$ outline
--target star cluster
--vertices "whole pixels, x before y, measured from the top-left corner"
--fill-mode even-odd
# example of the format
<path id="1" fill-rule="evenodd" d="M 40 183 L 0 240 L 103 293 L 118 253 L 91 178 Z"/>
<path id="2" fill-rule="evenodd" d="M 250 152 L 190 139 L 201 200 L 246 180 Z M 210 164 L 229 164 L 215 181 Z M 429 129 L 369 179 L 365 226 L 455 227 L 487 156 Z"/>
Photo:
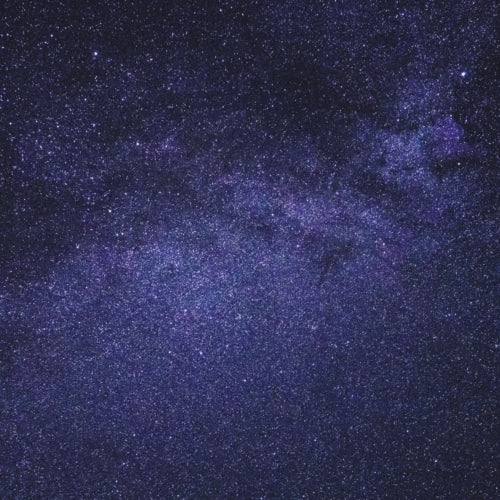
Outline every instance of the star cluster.
<path id="1" fill-rule="evenodd" d="M 5 498 L 258 498 L 267 499 L 498 498 L 498 348 L 495 299 L 498 229 L 495 4 L 487 1 L 213 1 L 70 2 L 7 0 L 0 18 L 0 153 L 0 497 Z"/>

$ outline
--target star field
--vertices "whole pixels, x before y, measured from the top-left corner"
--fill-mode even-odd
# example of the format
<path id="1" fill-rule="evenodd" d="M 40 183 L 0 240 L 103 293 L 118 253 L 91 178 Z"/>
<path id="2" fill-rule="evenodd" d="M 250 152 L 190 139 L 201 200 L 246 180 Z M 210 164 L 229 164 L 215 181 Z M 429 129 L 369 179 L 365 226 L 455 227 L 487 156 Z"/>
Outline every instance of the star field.
<path id="1" fill-rule="evenodd" d="M 498 330 L 497 325 L 498 157 L 495 4 L 484 0 L 435 1 L 187 1 L 71 2 L 7 0 L 0 16 L 0 467 L 0 498 L 366 499 L 498 499 Z"/>

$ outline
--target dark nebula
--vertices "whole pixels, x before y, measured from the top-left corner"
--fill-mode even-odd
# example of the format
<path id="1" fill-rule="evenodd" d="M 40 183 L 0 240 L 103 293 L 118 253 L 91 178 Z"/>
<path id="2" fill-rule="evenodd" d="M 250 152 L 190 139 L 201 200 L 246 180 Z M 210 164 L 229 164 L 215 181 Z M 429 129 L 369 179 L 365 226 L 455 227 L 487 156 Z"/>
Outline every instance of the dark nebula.
<path id="1" fill-rule="evenodd" d="M 307 0 L 57 1 L 4 0 L 0 16 L 0 491 L 1 499 L 168 498 L 197 499 L 499 499 L 498 302 L 498 53 L 495 2 L 487 0 L 411 1 Z"/>

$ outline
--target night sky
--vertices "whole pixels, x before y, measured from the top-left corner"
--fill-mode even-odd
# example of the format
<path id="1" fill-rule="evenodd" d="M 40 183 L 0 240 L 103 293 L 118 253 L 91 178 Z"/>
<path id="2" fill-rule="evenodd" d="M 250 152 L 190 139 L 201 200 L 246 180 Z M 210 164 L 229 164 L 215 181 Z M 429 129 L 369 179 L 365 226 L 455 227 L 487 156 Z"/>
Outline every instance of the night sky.
<path id="1" fill-rule="evenodd" d="M 499 499 L 498 471 L 498 296 L 498 57 L 494 0 L 403 1 L 361 0 L 200 1 L 2 1 L 0 25 L 0 499 L 167 498 L 196 499 Z"/>

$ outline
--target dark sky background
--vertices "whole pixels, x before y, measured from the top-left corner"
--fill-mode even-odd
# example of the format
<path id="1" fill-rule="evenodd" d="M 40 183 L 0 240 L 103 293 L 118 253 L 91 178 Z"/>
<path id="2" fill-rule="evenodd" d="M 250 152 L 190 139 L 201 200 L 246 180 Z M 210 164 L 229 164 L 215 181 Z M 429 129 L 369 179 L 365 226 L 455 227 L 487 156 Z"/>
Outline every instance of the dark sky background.
<path id="1" fill-rule="evenodd" d="M 486 0 L 422 1 L 130 1 L 74 2 L 7 0 L 0 14 L 0 493 L 1 499 L 166 498 L 199 499 L 498 499 L 498 335 L 495 329 L 498 225 L 498 89 L 495 2 Z"/>

